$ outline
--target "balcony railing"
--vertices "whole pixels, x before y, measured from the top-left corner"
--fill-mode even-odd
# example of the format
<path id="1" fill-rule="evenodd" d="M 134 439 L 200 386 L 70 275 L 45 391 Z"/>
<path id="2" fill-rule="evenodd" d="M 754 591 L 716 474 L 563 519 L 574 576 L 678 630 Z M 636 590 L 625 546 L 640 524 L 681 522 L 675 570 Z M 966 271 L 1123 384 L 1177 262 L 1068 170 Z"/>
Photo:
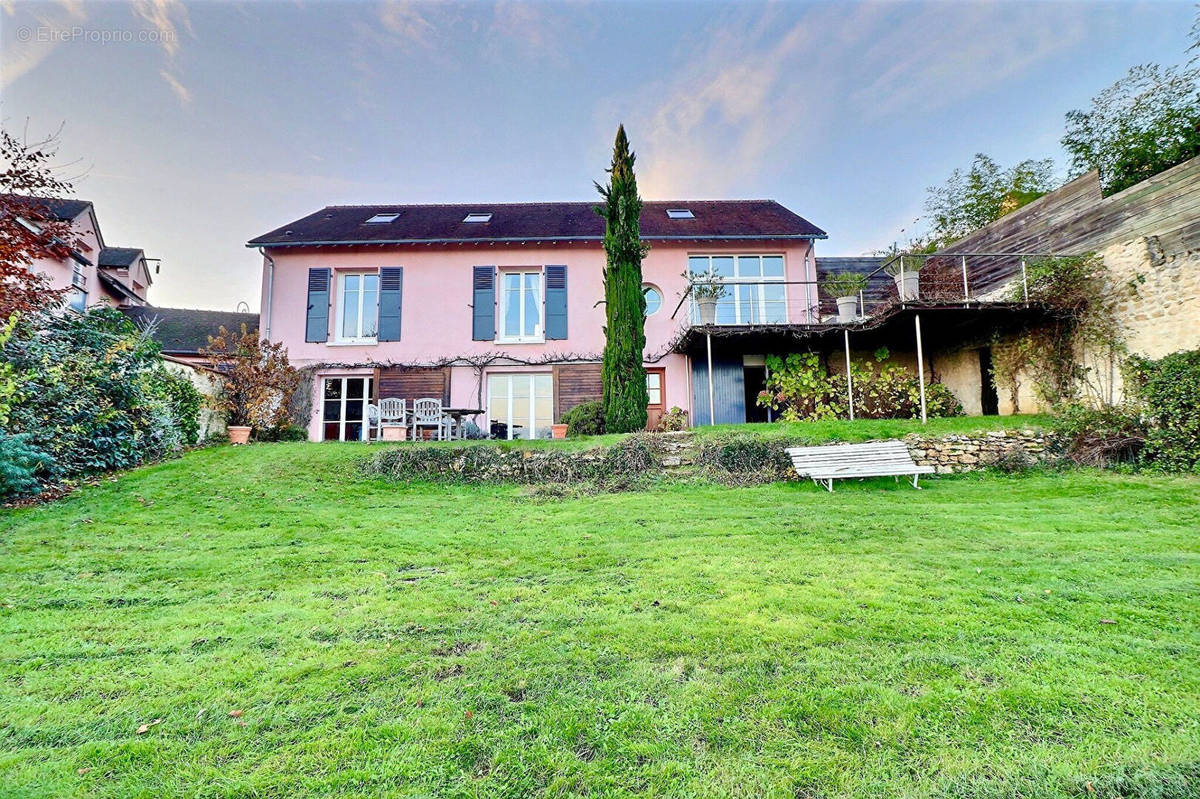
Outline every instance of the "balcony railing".
<path id="1" fill-rule="evenodd" d="M 880 258 L 877 267 L 858 274 L 862 285 L 845 295 L 846 285 L 834 275 L 818 281 L 798 281 L 771 279 L 699 279 L 692 282 L 673 313 L 673 319 L 684 313 L 689 326 L 748 326 L 856 324 L 896 308 L 947 306 L 969 307 L 986 304 L 1025 303 L 1029 301 L 1028 262 L 1048 256 L 1042 253 L 957 253 L 953 254 L 908 255 Z"/>

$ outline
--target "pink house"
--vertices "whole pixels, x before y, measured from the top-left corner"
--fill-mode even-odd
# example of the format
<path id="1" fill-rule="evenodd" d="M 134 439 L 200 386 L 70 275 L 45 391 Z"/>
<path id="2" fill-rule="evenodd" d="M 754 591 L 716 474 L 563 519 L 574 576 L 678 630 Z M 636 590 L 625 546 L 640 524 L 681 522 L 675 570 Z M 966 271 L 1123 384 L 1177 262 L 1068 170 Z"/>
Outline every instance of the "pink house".
<path id="1" fill-rule="evenodd" d="M 45 274 L 55 289 L 69 289 L 67 304 L 71 309 L 80 310 L 97 303 L 117 307 L 145 306 L 147 291 L 153 280 L 152 273 L 142 249 L 106 246 L 92 202 L 84 200 L 49 198 L 33 198 L 39 206 L 33 216 L 71 223 L 79 238 L 81 247 L 63 253 L 61 257 L 46 256 L 35 261 L 30 267 L 33 272 Z M 36 235 L 41 230 L 35 219 L 21 219 L 22 225 Z"/>
<path id="2" fill-rule="evenodd" d="M 594 202 L 517 204 L 330 206 L 249 241 L 264 257 L 260 330 L 265 338 L 286 344 L 293 363 L 313 371 L 310 436 L 314 440 L 355 440 L 364 437 L 364 403 L 374 398 L 440 398 L 447 407 L 478 411 L 472 417 L 482 431 L 508 438 L 544 437 L 567 409 L 601 395 L 600 363 L 604 340 L 602 219 L 593 212 Z M 647 307 L 645 365 L 648 373 L 651 425 L 672 406 L 688 411 L 693 424 L 745 422 L 761 416 L 753 400 L 765 379 L 764 352 L 722 347 L 711 360 L 688 333 L 700 324 L 781 327 L 817 321 L 816 270 L 813 242 L 826 233 L 772 200 L 646 202 L 642 214 L 642 237 L 651 248 L 643 263 Z M 703 307 L 686 294 L 690 275 L 722 286 L 715 302 Z"/>

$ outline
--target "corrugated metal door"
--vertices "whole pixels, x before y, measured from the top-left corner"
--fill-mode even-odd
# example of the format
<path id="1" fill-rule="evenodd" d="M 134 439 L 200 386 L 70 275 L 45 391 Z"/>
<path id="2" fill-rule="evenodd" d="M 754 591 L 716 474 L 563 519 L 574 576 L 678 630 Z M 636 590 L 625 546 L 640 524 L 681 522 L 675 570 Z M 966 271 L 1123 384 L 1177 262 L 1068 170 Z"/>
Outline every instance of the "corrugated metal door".
<path id="1" fill-rule="evenodd" d="M 714 410 L 717 424 L 739 424 L 746 422 L 743 363 L 742 355 L 720 356 L 713 354 L 713 370 Z M 714 423 L 709 417 L 709 404 L 707 359 L 703 356 L 693 358 L 693 384 L 692 414 L 695 425 L 706 425 Z"/>

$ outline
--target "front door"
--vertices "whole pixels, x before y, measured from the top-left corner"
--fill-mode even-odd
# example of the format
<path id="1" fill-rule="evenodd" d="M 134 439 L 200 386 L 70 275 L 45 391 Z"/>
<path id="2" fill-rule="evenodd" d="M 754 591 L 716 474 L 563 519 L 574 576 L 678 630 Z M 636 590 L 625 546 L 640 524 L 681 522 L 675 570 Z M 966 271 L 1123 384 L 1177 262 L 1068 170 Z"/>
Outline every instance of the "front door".
<path id="1" fill-rule="evenodd" d="M 657 429 L 665 412 L 665 368 L 646 368 L 646 379 L 648 399 L 647 412 L 647 430 L 653 430 Z"/>

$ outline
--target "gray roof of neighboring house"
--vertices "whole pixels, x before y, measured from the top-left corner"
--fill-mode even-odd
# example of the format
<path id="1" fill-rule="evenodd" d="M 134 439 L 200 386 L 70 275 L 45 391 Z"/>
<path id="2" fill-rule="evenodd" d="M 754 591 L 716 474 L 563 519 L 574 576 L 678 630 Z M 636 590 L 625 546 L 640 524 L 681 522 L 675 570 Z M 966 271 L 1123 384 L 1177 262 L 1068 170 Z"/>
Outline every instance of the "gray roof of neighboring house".
<path id="1" fill-rule="evenodd" d="M 98 258 L 98 267 L 123 268 L 128 267 L 135 263 L 139 257 L 144 257 L 144 251 L 139 248 L 111 247 L 104 247 L 100 252 Z"/>
<path id="2" fill-rule="evenodd" d="M 34 198 L 44 202 L 52 215 L 60 221 L 71 221 L 93 205 L 90 201 L 75 199 L 49 198 Z"/>
<path id="3" fill-rule="evenodd" d="M 565 241 L 602 241 L 605 222 L 594 210 L 598 202 L 506 203 L 481 202 L 468 204 L 330 206 L 251 240 L 247 245 L 272 247 L 374 244 L 471 243 Z M 825 238 L 827 233 L 773 200 L 645 201 L 641 216 L 641 237 L 650 240 L 792 239 Z M 695 218 L 678 219 L 667 216 L 667 209 L 689 209 Z M 466 215 L 474 213 L 491 214 L 487 222 L 465 222 Z M 393 221 L 367 223 L 369 217 L 396 214 Z"/>
<path id="4" fill-rule="evenodd" d="M 231 331 L 240 331 L 241 325 L 245 324 L 248 330 L 258 330 L 259 314 L 195 309 L 163 308 L 148 306 L 124 308 L 120 310 L 142 328 L 155 322 L 154 339 L 160 343 L 163 353 L 181 355 L 195 355 L 199 350 L 208 346 L 208 338 L 217 334 L 222 326 Z"/>

